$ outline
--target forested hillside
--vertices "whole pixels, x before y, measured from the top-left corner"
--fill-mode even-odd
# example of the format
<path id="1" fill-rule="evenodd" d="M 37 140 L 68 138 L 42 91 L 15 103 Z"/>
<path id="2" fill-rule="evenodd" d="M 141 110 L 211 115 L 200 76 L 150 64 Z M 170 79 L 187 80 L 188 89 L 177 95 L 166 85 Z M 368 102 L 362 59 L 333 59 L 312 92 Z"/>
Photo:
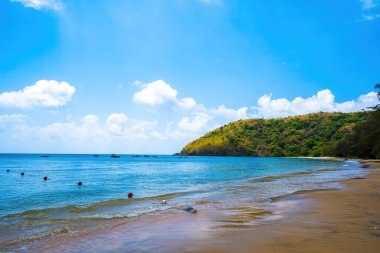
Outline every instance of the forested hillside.
<path id="1" fill-rule="evenodd" d="M 352 157 L 363 158 L 375 158 L 380 159 L 380 104 L 367 111 L 352 113 L 319 113 L 276 119 L 254 119 L 240 120 L 218 128 L 208 133 L 204 136 L 188 144 L 182 149 L 181 154 L 189 155 L 232 156 L 286 156 L 290 157 L 299 156 L 309 156 L 313 157 L 324 156 Z M 380 84 L 376 84 L 375 87 L 378 91 L 377 95 L 380 100 Z"/>
<path id="2" fill-rule="evenodd" d="M 364 112 L 356 113 L 321 113 L 277 119 L 254 119 L 240 120 L 221 127 L 190 143 L 183 148 L 182 153 L 190 155 L 222 155 L 233 156 L 321 156 L 332 155 L 332 149 L 341 139 L 347 139 L 353 128 L 358 122 L 362 122 L 367 119 L 368 114 Z"/>

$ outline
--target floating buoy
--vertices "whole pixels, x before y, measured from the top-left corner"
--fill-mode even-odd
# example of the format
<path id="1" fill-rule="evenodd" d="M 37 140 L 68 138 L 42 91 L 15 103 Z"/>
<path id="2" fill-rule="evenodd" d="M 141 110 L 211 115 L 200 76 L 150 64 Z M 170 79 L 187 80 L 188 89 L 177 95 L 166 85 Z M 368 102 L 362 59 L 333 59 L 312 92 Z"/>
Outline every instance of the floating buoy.
<path id="1" fill-rule="evenodd" d="M 193 213 L 197 213 L 197 210 L 195 208 L 191 207 L 188 207 L 181 209 L 187 212 Z"/>
<path id="2" fill-rule="evenodd" d="M 129 192 L 131 193 L 128 193 L 128 198 L 133 198 L 133 193 Z"/>
<path id="3" fill-rule="evenodd" d="M 163 204 L 167 204 L 167 200 L 161 200 L 162 205 Z"/>
<path id="4" fill-rule="evenodd" d="M 49 180 L 48 179 L 47 175 L 46 177 L 45 175 L 43 179 L 45 180 L 43 181 L 45 181 Z"/>
<path id="5" fill-rule="evenodd" d="M 76 184 L 79 186 L 83 186 L 81 185 L 83 184 L 82 181 L 80 181 Z"/>
<path id="6" fill-rule="evenodd" d="M 8 170 L 7 168 L 6 172 L 10 172 L 9 168 Z"/>
<path id="7" fill-rule="evenodd" d="M 21 176 L 24 176 L 26 174 L 23 172 L 21 172 Z"/>

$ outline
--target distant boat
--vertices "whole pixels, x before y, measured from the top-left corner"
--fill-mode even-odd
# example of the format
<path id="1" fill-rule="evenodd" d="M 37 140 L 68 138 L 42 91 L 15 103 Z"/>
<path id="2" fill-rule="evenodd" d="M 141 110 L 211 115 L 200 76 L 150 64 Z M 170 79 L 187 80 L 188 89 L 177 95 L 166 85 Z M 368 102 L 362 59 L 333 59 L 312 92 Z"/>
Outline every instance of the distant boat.
<path id="1" fill-rule="evenodd" d="M 46 158 L 50 156 L 47 155 L 41 155 L 41 157 Z"/>
<path id="2" fill-rule="evenodd" d="M 120 155 L 113 154 L 109 157 L 114 158 L 120 158 Z"/>
<path id="3" fill-rule="evenodd" d="M 132 155 L 132 157 L 142 157 L 142 155 Z"/>

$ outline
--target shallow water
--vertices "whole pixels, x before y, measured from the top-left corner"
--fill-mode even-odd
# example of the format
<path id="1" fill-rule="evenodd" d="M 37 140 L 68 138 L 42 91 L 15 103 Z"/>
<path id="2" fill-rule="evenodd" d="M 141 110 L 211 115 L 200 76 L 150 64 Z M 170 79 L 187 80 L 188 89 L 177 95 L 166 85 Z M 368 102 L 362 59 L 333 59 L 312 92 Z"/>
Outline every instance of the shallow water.
<path id="1" fill-rule="evenodd" d="M 39 155 L 9 155 L 1 154 L 0 159 L 0 246 L 5 247 L 27 242 L 31 242 L 35 239 L 75 230 L 76 226 L 87 224 L 92 227 L 99 220 L 110 220 L 122 217 L 131 217 L 162 210 L 200 203 L 218 202 L 222 208 L 231 208 L 241 206 L 252 206 L 256 204 L 268 202 L 273 198 L 299 191 L 318 189 L 329 189 L 342 187 L 336 180 L 362 176 L 367 172 L 357 162 L 316 159 L 286 158 L 220 157 L 197 157 L 179 158 L 175 156 L 135 157 L 123 155 L 119 158 L 112 158 L 108 155 L 50 155 L 46 158 Z M 128 192 L 133 192 L 135 199 L 127 199 Z M 168 199 L 168 205 L 161 205 L 160 199 Z M 77 187 L 77 181 L 83 181 L 83 186 Z M 43 176 L 48 176 L 48 181 L 43 180 Z M 24 177 L 19 174 L 25 172 Z"/>

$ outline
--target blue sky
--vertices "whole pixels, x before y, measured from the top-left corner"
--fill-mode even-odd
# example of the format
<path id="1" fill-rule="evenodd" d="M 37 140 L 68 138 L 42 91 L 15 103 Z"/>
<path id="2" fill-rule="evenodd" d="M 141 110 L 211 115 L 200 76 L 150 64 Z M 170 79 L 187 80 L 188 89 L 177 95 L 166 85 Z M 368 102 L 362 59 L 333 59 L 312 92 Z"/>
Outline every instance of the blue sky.
<path id="1" fill-rule="evenodd" d="M 380 1 L 372 0 L 300 1 L 181 0 L 134 1 L 130 0 L 2 0 L 0 4 L 0 120 L 0 152 L 127 153 L 170 153 L 179 151 L 184 144 L 216 127 L 237 119 L 253 117 L 278 117 L 322 111 L 358 111 L 377 102 L 372 86 L 379 81 L 380 33 Z"/>

